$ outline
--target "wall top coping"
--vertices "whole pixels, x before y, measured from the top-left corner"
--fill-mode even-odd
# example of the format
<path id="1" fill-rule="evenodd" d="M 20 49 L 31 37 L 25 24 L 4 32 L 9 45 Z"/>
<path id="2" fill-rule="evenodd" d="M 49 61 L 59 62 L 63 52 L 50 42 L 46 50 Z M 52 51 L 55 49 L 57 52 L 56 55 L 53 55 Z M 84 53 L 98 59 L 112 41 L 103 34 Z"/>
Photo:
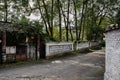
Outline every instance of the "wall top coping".
<path id="1" fill-rule="evenodd" d="M 73 42 L 59 42 L 61 43 L 53 42 L 49 42 L 51 43 L 46 43 L 46 45 L 58 45 L 69 44 L 73 44 Z"/>
<path id="2" fill-rule="evenodd" d="M 107 27 L 104 31 L 106 33 L 111 31 L 120 29 L 120 25 L 118 24 L 111 24 L 111 25 Z"/>

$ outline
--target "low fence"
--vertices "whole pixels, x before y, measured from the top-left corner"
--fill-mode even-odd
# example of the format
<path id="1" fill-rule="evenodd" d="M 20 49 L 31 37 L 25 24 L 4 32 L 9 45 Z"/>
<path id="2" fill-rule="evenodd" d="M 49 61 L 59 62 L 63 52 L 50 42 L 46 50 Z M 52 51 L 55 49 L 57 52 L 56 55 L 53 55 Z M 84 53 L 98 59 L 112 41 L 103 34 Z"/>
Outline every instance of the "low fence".
<path id="1" fill-rule="evenodd" d="M 47 43 L 46 46 L 46 57 L 53 56 L 54 55 L 63 53 L 73 51 L 73 43 L 69 43 L 65 42 L 67 43 Z"/>
<path id="2" fill-rule="evenodd" d="M 44 51 L 46 52 L 42 53 L 40 50 L 40 55 L 44 54 L 45 57 L 48 57 L 56 55 L 60 55 L 64 53 L 74 51 L 74 47 L 77 49 L 75 50 L 80 50 L 85 48 L 89 48 L 90 47 L 99 45 L 99 43 L 95 42 L 82 42 L 75 44 L 72 42 L 68 43 L 70 42 L 62 42 L 60 43 L 46 43 L 44 47 L 45 48 Z M 22 60 L 31 59 L 35 59 L 35 46 L 29 45 L 27 46 L 7 46 L 6 49 L 6 55 L 7 61 Z"/>
<path id="3" fill-rule="evenodd" d="M 77 43 L 76 46 L 76 50 L 78 50 L 86 48 L 93 47 L 99 45 L 99 43 L 97 42 L 79 42 L 81 43 Z"/>
<path id="4" fill-rule="evenodd" d="M 46 49 L 45 53 L 46 51 L 45 55 L 46 57 L 53 56 L 59 54 L 57 55 L 64 53 L 72 51 L 74 51 L 73 47 L 75 46 L 77 51 L 78 50 L 79 50 L 91 47 L 97 46 L 100 44 L 97 42 L 81 42 L 74 45 L 74 43 L 71 43 L 66 42 L 62 43 L 46 43 Z"/>
<path id="5" fill-rule="evenodd" d="M 79 42 L 81 43 L 77 43 L 76 46 L 76 50 L 79 50 L 84 48 L 88 48 L 90 44 L 88 43 L 90 42 Z"/>

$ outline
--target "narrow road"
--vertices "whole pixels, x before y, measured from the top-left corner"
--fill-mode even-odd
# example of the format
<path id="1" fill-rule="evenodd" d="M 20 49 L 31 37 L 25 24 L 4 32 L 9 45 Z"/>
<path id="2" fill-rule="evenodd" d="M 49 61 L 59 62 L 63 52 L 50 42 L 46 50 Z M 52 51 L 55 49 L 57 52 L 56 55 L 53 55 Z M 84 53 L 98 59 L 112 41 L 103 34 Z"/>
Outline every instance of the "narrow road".
<path id="1" fill-rule="evenodd" d="M 21 67 L 20 67 L 9 69 L 0 70 L 0 80 L 103 80 L 104 66 L 104 51 L 102 50 L 97 50 L 97 51 L 86 54 L 82 54 L 81 56 L 81 54 L 76 56 L 71 56 L 63 58 L 59 58 L 59 59 L 48 62 L 43 63 L 39 64 L 32 65 Z"/>

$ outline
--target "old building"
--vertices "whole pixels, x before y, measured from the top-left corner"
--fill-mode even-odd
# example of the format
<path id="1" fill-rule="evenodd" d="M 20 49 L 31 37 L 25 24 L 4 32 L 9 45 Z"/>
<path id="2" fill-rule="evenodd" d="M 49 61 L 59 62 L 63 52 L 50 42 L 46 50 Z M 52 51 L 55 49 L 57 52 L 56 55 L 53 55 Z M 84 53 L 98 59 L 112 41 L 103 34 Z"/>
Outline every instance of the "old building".
<path id="1" fill-rule="evenodd" d="M 120 26 L 117 24 L 113 25 L 111 25 L 105 30 L 106 44 L 106 61 L 105 74 L 105 78 L 104 76 L 105 79 L 103 80 L 120 80 Z"/>
<path id="2" fill-rule="evenodd" d="M 7 61 L 8 60 L 9 62 L 9 59 L 13 60 L 18 59 L 18 55 L 15 53 L 19 53 L 22 52 L 24 48 L 20 50 L 20 47 L 16 47 L 18 46 L 14 43 L 17 41 L 14 41 L 15 36 L 11 35 L 14 33 L 15 34 L 19 32 L 19 33 L 23 32 L 14 27 L 13 26 L 12 24 L 7 22 L 8 23 L 1 21 L 0 22 L 0 63 L 3 63 Z"/>
<path id="3" fill-rule="evenodd" d="M 18 29 L 17 27 L 13 27 L 15 26 L 11 23 L 0 21 L 0 63 L 8 62 L 10 61 L 14 61 L 25 60 L 29 58 L 32 59 L 39 59 L 40 57 L 40 51 L 43 51 L 41 50 L 40 49 L 40 36 L 33 35 L 29 35 L 25 33 L 22 29 Z"/>

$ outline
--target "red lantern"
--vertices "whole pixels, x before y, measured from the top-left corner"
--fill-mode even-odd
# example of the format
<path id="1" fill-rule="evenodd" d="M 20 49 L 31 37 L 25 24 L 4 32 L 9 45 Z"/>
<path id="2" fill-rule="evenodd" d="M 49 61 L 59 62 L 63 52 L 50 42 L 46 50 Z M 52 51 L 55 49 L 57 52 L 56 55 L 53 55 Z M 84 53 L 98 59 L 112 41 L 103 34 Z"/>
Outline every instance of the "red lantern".
<path id="1" fill-rule="evenodd" d="M 34 36 L 31 36 L 31 39 L 34 39 Z"/>

